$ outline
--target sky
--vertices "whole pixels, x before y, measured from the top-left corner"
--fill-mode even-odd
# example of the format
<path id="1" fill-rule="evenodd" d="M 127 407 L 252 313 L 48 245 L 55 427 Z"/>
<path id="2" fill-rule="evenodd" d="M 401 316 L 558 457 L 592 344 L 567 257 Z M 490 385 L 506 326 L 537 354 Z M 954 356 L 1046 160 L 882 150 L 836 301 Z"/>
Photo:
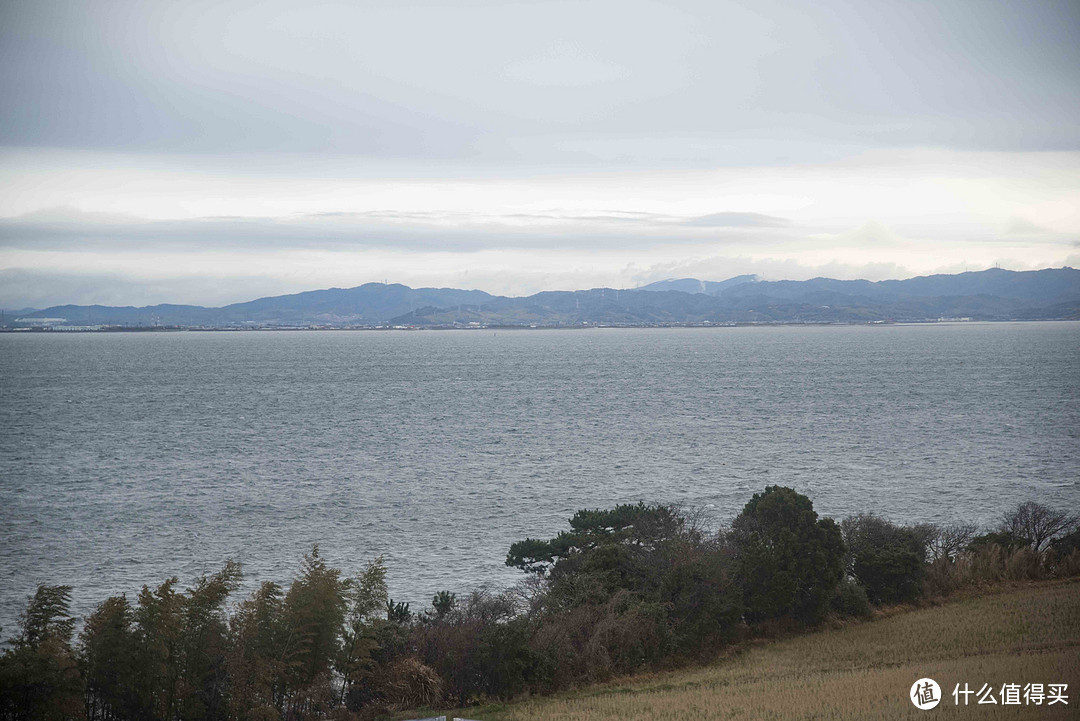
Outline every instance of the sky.
<path id="1" fill-rule="evenodd" d="M 656 2 L 298 1 L 6 0 L 0 10 L 0 307 L 13 309 L 66 303 L 219 305 L 263 296 L 376 281 L 469 288 L 516 296 L 545 290 L 636 286 L 672 276 L 716 280 L 751 272 L 767 279 L 889 278 L 1000 267 L 1019 270 L 1080 265 L 1080 2 L 1037 0 Z"/>

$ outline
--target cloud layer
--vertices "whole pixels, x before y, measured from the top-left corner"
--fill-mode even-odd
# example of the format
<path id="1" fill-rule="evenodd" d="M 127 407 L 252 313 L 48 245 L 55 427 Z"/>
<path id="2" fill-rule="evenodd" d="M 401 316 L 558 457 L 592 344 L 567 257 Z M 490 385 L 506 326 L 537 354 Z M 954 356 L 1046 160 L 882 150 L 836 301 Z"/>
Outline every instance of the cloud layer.
<path id="1" fill-rule="evenodd" d="M 515 295 L 553 287 L 628 286 L 670 274 L 719 278 L 749 271 L 771 277 L 883 277 L 993 264 L 1024 268 L 1069 263 L 1080 235 L 1080 7 L 1074 2 L 754 2 L 425 2 L 303 3 L 294 0 L 77 3 L 43 0 L 6 3 L 0 11 L 0 179 L 6 191 L 0 199 L 0 306 L 62 302 L 227 302 L 264 294 L 388 279 L 414 284 L 459 285 Z"/>

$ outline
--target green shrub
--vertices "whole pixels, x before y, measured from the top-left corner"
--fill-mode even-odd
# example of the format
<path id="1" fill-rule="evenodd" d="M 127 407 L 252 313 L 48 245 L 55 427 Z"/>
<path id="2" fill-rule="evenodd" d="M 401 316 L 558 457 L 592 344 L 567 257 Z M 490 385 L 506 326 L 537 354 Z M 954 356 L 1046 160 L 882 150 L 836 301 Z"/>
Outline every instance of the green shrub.
<path id="1" fill-rule="evenodd" d="M 911 601 L 921 595 L 925 566 L 927 534 L 923 529 L 899 526 L 869 513 L 846 518 L 841 525 L 849 556 L 849 572 L 864 587 L 871 602 L 877 605 Z"/>
<path id="2" fill-rule="evenodd" d="M 843 617 L 866 618 L 874 614 L 865 589 L 854 580 L 845 578 L 841 580 L 830 603 L 832 610 Z"/>
<path id="3" fill-rule="evenodd" d="M 842 576 L 844 548 L 840 530 L 831 519 L 819 519 L 809 498 L 789 488 L 770 486 L 761 494 L 755 494 L 732 524 L 730 538 L 737 553 L 739 576 L 743 590 L 746 619 L 752 622 L 788 616 L 802 622 L 816 622 L 822 617 Z"/>

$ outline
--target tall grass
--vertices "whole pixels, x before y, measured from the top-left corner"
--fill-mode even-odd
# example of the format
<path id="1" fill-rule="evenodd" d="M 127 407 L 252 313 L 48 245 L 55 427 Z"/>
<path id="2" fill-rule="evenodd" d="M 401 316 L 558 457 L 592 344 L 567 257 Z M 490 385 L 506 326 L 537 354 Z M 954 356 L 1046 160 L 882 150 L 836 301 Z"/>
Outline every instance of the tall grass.
<path id="1" fill-rule="evenodd" d="M 989 544 L 973 550 L 960 552 L 954 558 L 940 557 L 928 565 L 924 581 L 924 594 L 931 598 L 944 596 L 969 587 L 986 588 L 1003 581 L 1026 581 L 1068 577 L 1080 574 L 1080 550 L 1074 550 L 1062 557 L 1048 549 L 1038 552 L 1027 546 L 1012 551 L 996 544 Z"/>

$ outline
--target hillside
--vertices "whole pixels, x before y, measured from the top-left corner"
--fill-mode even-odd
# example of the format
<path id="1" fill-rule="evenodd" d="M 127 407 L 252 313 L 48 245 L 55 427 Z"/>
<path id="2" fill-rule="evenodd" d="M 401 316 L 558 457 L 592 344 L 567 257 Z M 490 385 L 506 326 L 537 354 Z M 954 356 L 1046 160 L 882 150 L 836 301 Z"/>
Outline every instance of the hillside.
<path id="1" fill-rule="evenodd" d="M 763 281 L 754 276 L 741 276 L 718 282 L 689 278 L 657 282 L 637 289 L 600 288 L 577 291 L 546 291 L 523 297 L 495 296 L 482 291 L 447 288 L 412 288 L 399 284 L 370 283 L 347 289 L 334 288 L 258 299 L 216 308 L 186 305 L 161 305 L 142 307 L 56 306 L 8 318 L 8 326 L 51 322 L 75 325 L 221 327 L 281 327 L 285 326 L 370 327 L 382 326 L 455 327 L 475 325 L 536 326 L 714 324 L 749 323 L 847 323 L 936 320 L 940 318 L 968 318 L 974 320 L 1080 319 L 1080 270 L 1066 268 L 1016 272 L 996 268 L 984 271 L 883 281 L 816 279 L 801 281 Z"/>
<path id="2" fill-rule="evenodd" d="M 818 278 L 805 281 L 762 281 L 753 276 L 739 276 L 720 283 L 689 278 L 657 282 L 632 290 L 603 288 L 580 291 L 547 291 L 523 298 L 500 298 L 471 309 L 427 307 L 391 319 L 393 325 L 448 326 L 468 324 L 569 326 L 585 324 L 622 325 L 760 323 L 816 323 L 935 320 L 942 317 L 981 320 L 1080 319 L 1080 270 L 1064 268 L 1019 272 L 999 269 L 889 281 L 841 280 Z"/>
<path id="3" fill-rule="evenodd" d="M 1075 581 L 1027 586 L 1007 593 L 986 595 L 775 642 L 763 642 L 738 655 L 703 668 L 643 676 L 559 696 L 445 713 L 485 721 L 620 721 L 635 720 L 698 721 L 712 719 L 919 719 L 928 717 L 906 699 L 911 686 L 918 678 L 931 677 L 939 683 L 943 697 L 935 712 L 999 719 L 1073 719 L 1080 690 L 1080 589 Z M 978 706 L 973 695 L 969 709 L 957 708 L 952 691 L 966 683 L 976 691 L 986 682 L 999 693 L 1003 683 L 1068 683 L 1068 704 L 1003 706 Z M 409 718 L 430 713 L 414 712 Z"/>

